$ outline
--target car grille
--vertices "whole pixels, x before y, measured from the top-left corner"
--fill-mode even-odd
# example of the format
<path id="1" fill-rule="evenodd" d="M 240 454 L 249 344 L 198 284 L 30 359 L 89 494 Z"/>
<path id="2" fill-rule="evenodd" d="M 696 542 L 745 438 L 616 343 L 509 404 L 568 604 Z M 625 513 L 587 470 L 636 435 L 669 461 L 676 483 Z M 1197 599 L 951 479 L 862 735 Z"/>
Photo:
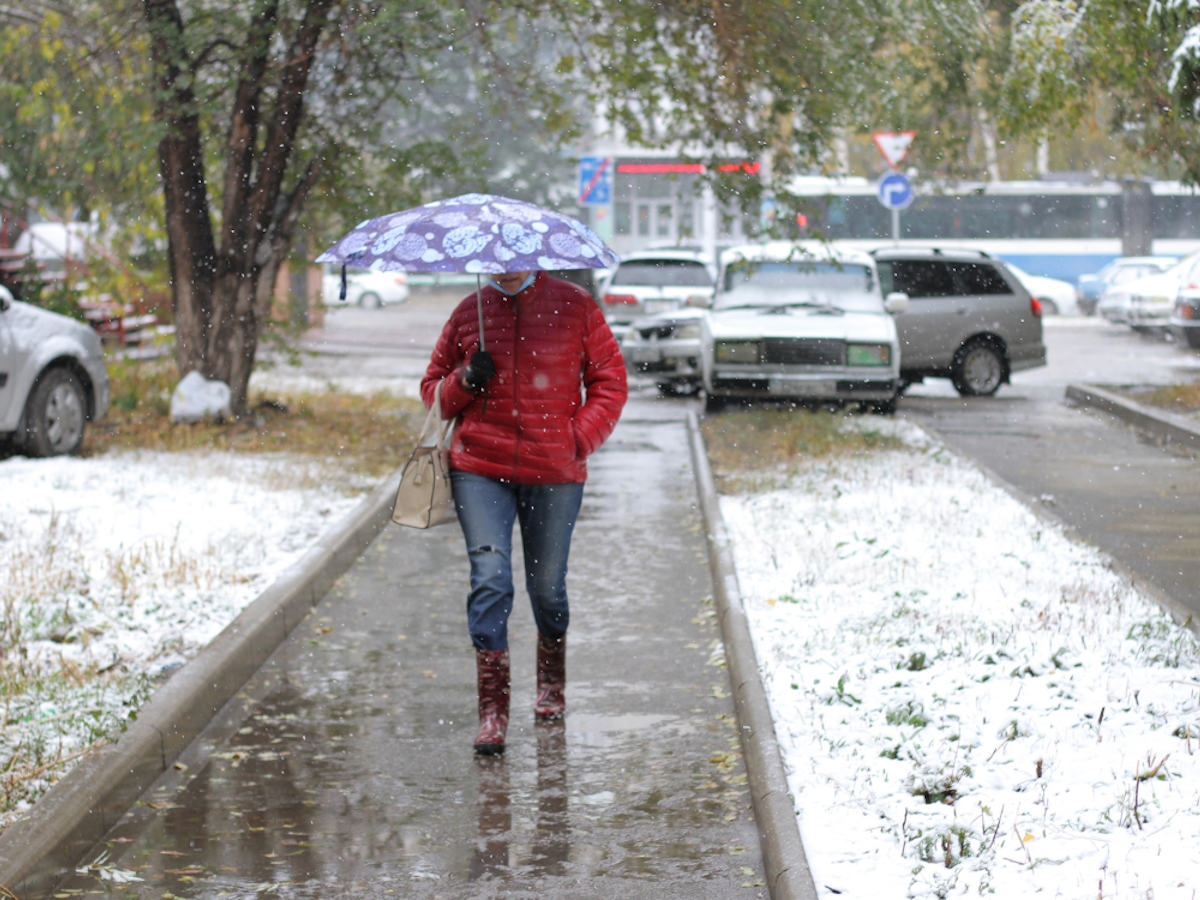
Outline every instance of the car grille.
<path id="1" fill-rule="evenodd" d="M 845 361 L 845 351 L 844 342 L 839 340 L 766 338 L 761 343 L 762 362 L 767 364 L 833 366 L 843 365 Z"/>

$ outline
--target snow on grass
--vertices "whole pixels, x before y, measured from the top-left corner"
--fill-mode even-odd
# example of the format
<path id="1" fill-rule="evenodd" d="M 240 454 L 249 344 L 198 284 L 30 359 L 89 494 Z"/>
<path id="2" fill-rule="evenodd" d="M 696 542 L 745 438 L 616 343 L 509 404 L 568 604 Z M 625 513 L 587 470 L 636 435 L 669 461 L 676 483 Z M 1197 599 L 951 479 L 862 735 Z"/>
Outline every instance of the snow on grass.
<path id="1" fill-rule="evenodd" d="M 113 453 L 95 458 L 9 459 L 0 462 L 0 643 L 3 662 L 0 737 L 0 828 L 8 824 L 66 770 L 71 758 L 89 746 L 113 739 L 166 673 L 189 659 L 357 504 L 368 484 L 327 464 L 297 457 L 203 453 Z"/>
<path id="2" fill-rule="evenodd" d="M 1129 585 L 1099 553 L 1064 536 L 970 466 L 898 421 L 910 449 L 811 465 L 784 489 L 722 498 L 721 508 L 733 542 L 737 572 L 819 895 L 878 899 L 952 896 L 1154 898 L 1193 898 L 1200 861 L 1200 651 L 1196 638 Z"/>

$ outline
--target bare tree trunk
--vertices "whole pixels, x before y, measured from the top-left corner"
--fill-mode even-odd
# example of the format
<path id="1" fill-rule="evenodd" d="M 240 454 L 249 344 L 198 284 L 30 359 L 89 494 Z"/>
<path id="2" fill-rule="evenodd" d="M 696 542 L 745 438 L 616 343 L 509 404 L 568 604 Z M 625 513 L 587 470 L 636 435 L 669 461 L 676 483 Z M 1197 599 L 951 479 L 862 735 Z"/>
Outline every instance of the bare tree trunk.
<path id="1" fill-rule="evenodd" d="M 145 0 L 144 10 L 152 41 L 152 52 L 159 75 L 160 99 L 155 113 L 166 127 L 166 135 L 159 143 L 158 154 L 164 192 L 170 273 L 174 297 L 177 365 L 181 376 L 193 370 L 212 378 L 207 359 L 207 338 L 212 326 L 212 308 L 216 260 L 202 150 L 200 124 L 189 74 L 181 68 L 182 20 L 173 0 Z"/>
<path id="2" fill-rule="evenodd" d="M 1000 181 L 999 159 L 997 149 L 997 139 L 994 124 L 985 109 L 981 105 L 977 113 L 977 128 L 984 152 L 984 162 L 988 180 Z"/>
<path id="3" fill-rule="evenodd" d="M 161 92 L 156 114 L 168 133 L 158 148 L 167 210 L 167 229 L 176 323 L 177 361 L 181 376 L 194 369 L 207 378 L 229 384 L 234 416 L 244 415 L 261 328 L 268 319 L 275 278 L 290 249 L 299 215 L 319 172 L 311 163 L 288 192 L 284 187 L 305 105 L 305 95 L 314 55 L 334 0 L 307 0 L 301 27 L 289 36 L 278 84 L 265 84 L 273 53 L 279 52 L 278 3 L 265 1 L 257 10 L 244 45 L 225 148 L 220 245 L 214 235 L 203 162 L 203 146 L 195 94 L 191 89 L 194 61 L 188 56 L 183 23 L 176 0 L 142 0 Z M 261 113 L 266 109 L 272 112 L 264 124 Z"/>

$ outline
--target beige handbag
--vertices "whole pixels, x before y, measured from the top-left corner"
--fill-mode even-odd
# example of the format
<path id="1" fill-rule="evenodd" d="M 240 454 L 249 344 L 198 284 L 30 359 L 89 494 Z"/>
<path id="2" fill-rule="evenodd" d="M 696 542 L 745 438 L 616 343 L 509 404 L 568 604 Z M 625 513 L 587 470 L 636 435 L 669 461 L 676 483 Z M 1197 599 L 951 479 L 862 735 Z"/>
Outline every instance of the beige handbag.
<path id="1" fill-rule="evenodd" d="M 454 420 L 440 420 L 440 403 L 441 383 L 439 382 L 415 447 L 403 469 L 392 515 L 392 521 L 400 525 L 423 529 L 453 521 L 456 517 L 451 487 L 449 465 L 449 449 Z"/>

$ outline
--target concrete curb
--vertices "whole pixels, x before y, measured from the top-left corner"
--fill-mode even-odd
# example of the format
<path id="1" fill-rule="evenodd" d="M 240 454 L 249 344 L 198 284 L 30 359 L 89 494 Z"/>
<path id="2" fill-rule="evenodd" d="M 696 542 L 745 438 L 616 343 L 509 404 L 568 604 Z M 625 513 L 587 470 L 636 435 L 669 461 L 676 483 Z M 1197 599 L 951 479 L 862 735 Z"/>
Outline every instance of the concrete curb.
<path id="1" fill-rule="evenodd" d="M 388 523 L 399 476 L 398 471 L 357 506 L 353 512 L 288 569 L 208 645 L 169 679 L 144 705 L 119 741 L 87 756 L 45 794 L 27 815 L 0 834 L 0 885 L 22 899 L 46 894 L 61 871 L 74 868 L 151 783 L 175 761 L 179 754 L 238 691 Z"/>
<path id="2" fill-rule="evenodd" d="M 1163 410 L 1152 408 L 1120 396 L 1099 386 L 1071 384 L 1066 389 L 1066 397 L 1074 402 L 1110 413 L 1165 442 L 1184 445 L 1192 449 L 1200 449 L 1200 425 L 1186 417 Z"/>
<path id="3" fill-rule="evenodd" d="M 730 678 L 770 896 L 774 900 L 815 900 L 818 896 L 800 836 L 794 803 L 788 786 L 780 750 L 738 586 L 730 542 L 720 512 L 718 499 L 696 413 L 690 410 L 687 418 L 692 459 L 701 511 L 705 524 L 712 578 Z"/>

